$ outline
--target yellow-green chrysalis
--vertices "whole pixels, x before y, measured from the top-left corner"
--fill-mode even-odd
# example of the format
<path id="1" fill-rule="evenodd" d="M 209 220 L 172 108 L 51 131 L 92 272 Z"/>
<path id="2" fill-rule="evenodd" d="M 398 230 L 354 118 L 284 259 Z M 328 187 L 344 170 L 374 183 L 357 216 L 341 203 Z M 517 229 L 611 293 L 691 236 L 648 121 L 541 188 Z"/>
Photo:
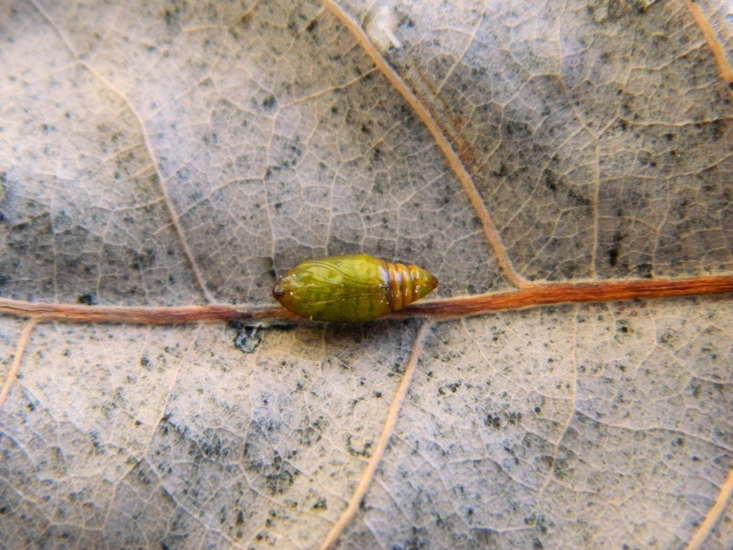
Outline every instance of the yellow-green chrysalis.
<path id="1" fill-rule="evenodd" d="M 398 310 L 428 294 L 438 286 L 438 280 L 427 271 L 413 265 L 392 264 L 365 254 L 328 257 L 302 261 L 277 280 L 272 294 L 284 307 L 302 317 L 314 320 L 347 323 L 353 323 L 369 321 Z"/>

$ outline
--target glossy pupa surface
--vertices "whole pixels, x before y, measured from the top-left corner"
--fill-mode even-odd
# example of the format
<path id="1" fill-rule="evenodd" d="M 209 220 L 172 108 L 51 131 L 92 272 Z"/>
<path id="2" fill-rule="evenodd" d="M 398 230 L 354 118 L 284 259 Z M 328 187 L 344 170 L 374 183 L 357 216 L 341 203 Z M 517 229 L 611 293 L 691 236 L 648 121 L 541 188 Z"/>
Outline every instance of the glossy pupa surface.
<path id="1" fill-rule="evenodd" d="M 438 280 L 427 271 L 414 265 L 395 264 L 364 254 L 344 256 L 334 256 L 301 261 L 284 275 L 278 279 L 273 289 L 273 296 L 288 310 L 302 317 L 314 320 L 345 323 L 366 322 L 399 310 L 426 295 L 437 287 Z"/>

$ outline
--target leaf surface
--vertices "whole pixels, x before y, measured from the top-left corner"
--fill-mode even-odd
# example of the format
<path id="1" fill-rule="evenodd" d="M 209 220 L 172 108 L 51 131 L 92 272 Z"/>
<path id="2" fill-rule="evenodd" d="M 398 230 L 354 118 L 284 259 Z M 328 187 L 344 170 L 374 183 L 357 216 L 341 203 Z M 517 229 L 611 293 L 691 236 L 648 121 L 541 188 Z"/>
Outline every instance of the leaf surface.
<path id="1" fill-rule="evenodd" d="M 0 288 L 3 298 L 62 305 L 173 306 L 232 303 L 247 308 L 270 306 L 274 278 L 305 257 L 363 253 L 426 267 L 438 277 L 443 299 L 514 288 L 500 268 L 505 257 L 527 284 L 722 275 L 733 272 L 732 104 L 727 73 L 684 2 L 431 2 L 407 3 L 170 2 L 86 3 L 9 0 L 0 6 Z M 733 464 L 733 304 L 725 296 L 548 306 L 439 321 L 420 332 L 421 319 L 387 320 L 356 327 L 317 324 L 255 329 L 236 324 L 138 325 L 28 321 L 11 315 L 0 318 L 0 375 L 9 381 L 16 356 L 20 370 L 0 413 L 0 540 L 11 547 L 318 548 L 342 516 L 361 481 L 367 488 L 335 546 L 345 548 L 677 548 L 689 542 L 724 490 Z M 725 1 L 699 5 L 723 52 L 733 51 L 733 30 Z M 729 549 L 733 540 L 733 521 L 726 511 L 703 547 Z M 375 51 L 404 86 L 403 91 L 369 55 Z M 452 150 L 447 153 L 419 109 L 429 116 Z M 372 480 L 364 472 L 385 440 Z M 500 246 L 487 237 L 485 214 L 491 219 Z M 400 407 L 400 381 L 407 370 L 407 393 Z M 456 162 L 478 194 L 474 201 Z"/>

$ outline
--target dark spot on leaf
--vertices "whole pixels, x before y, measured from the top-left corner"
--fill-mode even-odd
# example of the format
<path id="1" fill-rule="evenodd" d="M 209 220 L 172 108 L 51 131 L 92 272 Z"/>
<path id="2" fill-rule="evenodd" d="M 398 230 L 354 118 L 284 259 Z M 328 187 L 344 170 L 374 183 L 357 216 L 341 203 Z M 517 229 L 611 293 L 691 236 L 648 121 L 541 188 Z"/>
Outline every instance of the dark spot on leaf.
<path id="1" fill-rule="evenodd" d="M 495 429 L 499 429 L 501 426 L 501 421 L 498 415 L 494 415 L 490 414 L 485 418 L 484 423 L 487 427 L 491 427 Z"/>
<path id="2" fill-rule="evenodd" d="M 507 176 L 509 174 L 509 170 L 507 166 L 504 162 L 501 162 L 499 167 L 498 170 L 492 171 L 491 174 L 493 176 L 499 178 Z"/>
<path id="3" fill-rule="evenodd" d="M 245 354 L 253 353 L 258 348 L 262 341 L 261 337 L 258 333 L 258 327 L 242 327 L 235 337 L 234 342 L 235 347 Z"/>
<path id="4" fill-rule="evenodd" d="M 363 446 L 362 450 L 358 450 L 352 446 L 352 436 L 348 434 L 346 442 L 347 449 L 350 455 L 355 456 L 359 456 L 367 458 L 371 457 L 371 452 L 372 442 L 366 442 Z"/>
<path id="5" fill-rule="evenodd" d="M 554 457 L 546 455 L 540 455 L 540 460 L 548 469 L 552 469 L 554 465 Z"/>
<path id="6" fill-rule="evenodd" d="M 502 125 L 502 138 L 509 140 L 522 140 L 530 138 L 532 134 L 531 127 L 527 123 L 509 120 Z"/>
<path id="7" fill-rule="evenodd" d="M 629 321 L 625 320 L 620 320 L 616 321 L 616 331 L 619 333 L 624 334 L 628 334 L 633 332 L 634 331 L 630 328 L 630 324 Z"/>
<path id="8" fill-rule="evenodd" d="M 579 206 L 584 206 L 588 207 L 592 205 L 591 200 L 583 196 L 573 189 L 568 189 L 568 197 Z"/>
<path id="9" fill-rule="evenodd" d="M 156 256 L 155 250 L 149 249 L 141 253 L 133 252 L 132 254 L 133 260 L 130 266 L 133 270 L 140 271 L 151 268 L 155 264 Z"/>
<path id="10" fill-rule="evenodd" d="M 284 462 L 276 466 L 274 465 L 269 467 L 270 473 L 265 474 L 265 483 L 269 493 L 273 496 L 277 494 L 283 494 L 290 489 L 294 483 L 294 479 L 297 472 L 288 464 Z"/>
<path id="11" fill-rule="evenodd" d="M 322 417 L 319 417 L 316 421 L 304 428 L 298 429 L 296 431 L 300 444 L 306 446 L 310 446 L 321 441 L 323 431 L 328 427 L 328 421 Z"/>
<path id="12" fill-rule="evenodd" d="M 262 102 L 262 106 L 266 109 L 271 110 L 275 107 L 277 103 L 275 97 L 272 95 L 267 95 Z"/>
<path id="13" fill-rule="evenodd" d="M 318 497 L 318 498 L 316 502 L 312 507 L 313 510 L 327 510 L 327 503 L 326 499 L 322 497 Z"/>
<path id="14" fill-rule="evenodd" d="M 608 251 L 609 261 L 609 265 L 613 267 L 617 266 L 620 249 L 620 244 L 623 237 L 622 236 L 619 230 L 616 230 L 612 238 L 612 244 Z"/>
<path id="15" fill-rule="evenodd" d="M 656 167 L 657 165 L 652 156 L 648 151 L 642 151 L 638 153 L 637 157 L 639 161 L 642 165 L 652 167 Z"/>
<path id="16" fill-rule="evenodd" d="M 717 119 L 706 123 L 696 123 L 694 127 L 710 137 L 712 141 L 716 141 L 720 139 L 724 133 L 725 127 L 724 123 L 721 119 Z"/>
<path id="17" fill-rule="evenodd" d="M 77 302 L 81 304 L 90 306 L 94 304 L 94 299 L 93 295 L 89 294 L 85 294 L 78 297 L 77 298 Z"/>
<path id="18" fill-rule="evenodd" d="M 637 272 L 639 277 L 644 278 L 648 278 L 648 279 L 652 278 L 652 265 L 648 263 L 642 263 L 637 266 Z"/>
<path id="19" fill-rule="evenodd" d="M 567 460 L 563 458 L 556 458 L 554 462 L 554 475 L 559 479 L 564 479 L 569 474 L 570 468 Z"/>
<path id="20" fill-rule="evenodd" d="M 551 171 L 546 169 L 542 175 L 542 181 L 546 188 L 554 193 L 557 189 L 557 178 L 555 174 Z"/>

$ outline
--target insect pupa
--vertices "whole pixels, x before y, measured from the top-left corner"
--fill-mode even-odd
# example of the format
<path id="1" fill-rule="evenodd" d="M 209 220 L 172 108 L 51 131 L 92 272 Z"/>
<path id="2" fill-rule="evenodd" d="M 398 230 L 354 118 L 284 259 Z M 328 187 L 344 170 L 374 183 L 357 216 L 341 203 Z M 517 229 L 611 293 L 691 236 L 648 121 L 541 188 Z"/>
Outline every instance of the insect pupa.
<path id="1" fill-rule="evenodd" d="M 345 323 L 366 322 L 399 310 L 426 295 L 437 287 L 439 281 L 427 271 L 414 265 L 392 264 L 365 254 L 327 257 L 302 261 L 278 279 L 273 289 L 273 296 L 288 310 L 302 317 L 314 320 Z"/>

